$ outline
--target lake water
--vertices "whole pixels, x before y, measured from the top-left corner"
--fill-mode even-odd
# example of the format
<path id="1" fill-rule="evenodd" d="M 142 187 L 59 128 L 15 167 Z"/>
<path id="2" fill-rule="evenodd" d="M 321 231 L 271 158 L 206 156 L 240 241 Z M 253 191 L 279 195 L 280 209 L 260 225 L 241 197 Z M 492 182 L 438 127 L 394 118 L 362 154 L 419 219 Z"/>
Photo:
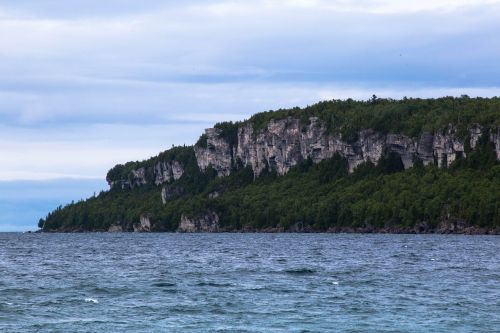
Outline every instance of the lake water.
<path id="1" fill-rule="evenodd" d="M 3 233 L 0 237 L 0 332 L 325 332 L 332 331 L 355 332 L 500 332 L 500 236 L 313 234 L 34 234 Z"/>

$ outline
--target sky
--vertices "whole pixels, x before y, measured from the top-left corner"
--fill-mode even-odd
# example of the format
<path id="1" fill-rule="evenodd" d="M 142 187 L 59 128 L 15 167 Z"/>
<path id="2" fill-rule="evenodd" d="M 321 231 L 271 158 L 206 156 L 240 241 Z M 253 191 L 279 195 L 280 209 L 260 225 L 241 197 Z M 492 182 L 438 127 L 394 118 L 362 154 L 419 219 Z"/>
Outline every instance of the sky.
<path id="1" fill-rule="evenodd" d="M 329 0 L 259 0 L 249 1 L 207 0 L 170 1 L 138 0 L 0 0 L 0 231 L 35 230 L 38 220 L 58 205 L 79 200 L 107 188 L 104 178 L 108 169 L 119 163 L 147 158 L 174 145 L 193 144 L 205 128 L 223 120 L 242 120 L 257 112 L 287 107 L 304 106 L 326 99 L 339 98 L 367 99 L 374 94 L 383 97 L 436 97 L 445 95 L 498 96 L 500 84 L 500 0 Z"/>

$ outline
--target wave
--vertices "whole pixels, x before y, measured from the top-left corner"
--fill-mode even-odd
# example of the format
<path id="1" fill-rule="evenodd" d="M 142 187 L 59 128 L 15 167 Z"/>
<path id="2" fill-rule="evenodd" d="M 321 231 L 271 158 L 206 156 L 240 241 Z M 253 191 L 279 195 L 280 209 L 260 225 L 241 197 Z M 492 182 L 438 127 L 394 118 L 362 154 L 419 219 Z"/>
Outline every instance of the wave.
<path id="1" fill-rule="evenodd" d="M 100 302 L 97 299 L 93 298 L 86 298 L 83 300 L 87 303 L 99 304 L 98 303 Z"/>
<path id="2" fill-rule="evenodd" d="M 309 268 L 299 268 L 295 269 L 291 269 L 285 270 L 283 271 L 287 274 L 294 275 L 311 275 L 317 273 L 317 270 Z"/>
<path id="3" fill-rule="evenodd" d="M 206 282 L 199 282 L 201 283 L 197 283 L 196 286 L 201 286 L 218 287 L 229 287 L 233 286 L 232 284 L 228 283 L 224 283 Z"/>
<path id="4" fill-rule="evenodd" d="M 163 282 L 159 282 L 157 283 L 153 283 L 152 286 L 155 287 L 175 287 L 176 285 L 175 283 Z"/>

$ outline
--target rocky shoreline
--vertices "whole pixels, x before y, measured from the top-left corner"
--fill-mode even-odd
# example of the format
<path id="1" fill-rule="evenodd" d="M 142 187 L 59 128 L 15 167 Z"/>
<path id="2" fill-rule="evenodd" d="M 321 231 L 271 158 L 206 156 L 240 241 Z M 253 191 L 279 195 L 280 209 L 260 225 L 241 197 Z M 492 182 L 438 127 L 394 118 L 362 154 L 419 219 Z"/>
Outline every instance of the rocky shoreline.
<path id="1" fill-rule="evenodd" d="M 286 228 L 282 226 L 257 229 L 248 226 L 241 229 L 236 229 L 226 228 L 220 225 L 220 217 L 215 211 L 208 210 L 203 213 L 194 216 L 182 215 L 178 226 L 175 231 L 158 229 L 155 225 L 153 216 L 149 214 L 142 214 L 137 223 L 130 223 L 118 222 L 110 225 L 108 229 L 103 229 L 87 230 L 81 227 L 77 228 L 62 228 L 54 230 L 45 230 L 41 229 L 37 232 L 81 233 L 92 232 L 108 232 L 112 233 L 121 232 L 147 233 L 154 232 L 187 233 L 361 233 L 366 234 L 370 233 L 389 234 L 453 234 L 476 235 L 500 235 L 500 227 L 492 228 L 473 226 L 462 219 L 456 219 L 445 217 L 436 227 L 432 227 L 426 222 L 420 222 L 411 227 L 407 226 L 387 225 L 383 228 L 377 227 L 367 224 L 362 227 L 334 226 L 325 230 L 317 229 L 300 221 Z"/>
<path id="2" fill-rule="evenodd" d="M 130 233 L 205 233 L 325 233 L 338 234 L 342 233 L 347 234 L 433 234 L 456 235 L 500 235 L 500 228 L 496 228 L 492 229 L 476 227 L 469 227 L 461 229 L 439 229 L 419 230 L 418 228 L 404 227 L 380 228 L 361 227 L 357 228 L 353 227 L 334 227 L 327 230 L 318 230 L 310 228 L 305 228 L 301 230 L 286 230 L 282 228 L 266 228 L 257 230 L 253 229 L 229 230 L 221 229 L 217 231 L 194 231 L 190 232 L 174 231 L 135 231 L 97 230 L 71 229 L 45 230 L 39 229 L 35 233 Z"/>

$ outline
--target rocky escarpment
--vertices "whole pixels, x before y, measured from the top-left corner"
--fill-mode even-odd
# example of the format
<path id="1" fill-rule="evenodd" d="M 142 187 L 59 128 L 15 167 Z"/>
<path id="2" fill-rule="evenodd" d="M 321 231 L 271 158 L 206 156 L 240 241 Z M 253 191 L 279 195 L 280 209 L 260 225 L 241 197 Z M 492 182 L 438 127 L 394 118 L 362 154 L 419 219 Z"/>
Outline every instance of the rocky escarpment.
<path id="1" fill-rule="evenodd" d="M 216 169 L 219 176 L 228 176 L 230 173 L 235 161 L 236 151 L 225 138 L 221 137 L 221 130 L 216 128 L 209 128 L 205 130 L 206 139 L 206 147 L 202 147 L 196 144 L 194 148 L 198 165 L 201 170 L 205 170 L 210 166 Z"/>
<path id="2" fill-rule="evenodd" d="M 343 139 L 342 135 L 328 133 L 325 124 L 315 117 L 311 117 L 308 125 L 301 125 L 300 120 L 289 117 L 285 119 L 271 120 L 267 125 L 264 130 L 256 131 L 250 122 L 244 123 L 237 130 L 237 147 L 232 147 L 227 140 L 220 136 L 220 130 L 214 128 L 206 129 L 207 147 L 195 146 L 195 152 L 199 168 L 203 170 L 210 166 L 216 170 L 219 176 L 227 176 L 240 161 L 245 166 L 250 166 L 256 177 L 266 168 L 276 171 L 279 175 L 283 175 L 301 161 L 309 158 L 316 163 L 338 154 L 347 159 L 350 173 L 358 166 L 365 162 L 377 163 L 384 153 L 398 153 L 406 169 L 412 167 L 416 160 L 420 160 L 425 165 L 436 163 L 439 167 L 453 163 L 456 159 L 466 157 L 465 140 L 457 134 L 457 129 L 451 124 L 441 132 L 432 133 L 424 132 L 418 137 L 410 137 L 400 134 L 384 134 L 368 129 L 357 132 L 357 140 L 351 141 Z M 469 128 L 468 138 L 470 147 L 474 148 L 484 132 L 482 126 L 475 124 Z M 489 139 L 495 146 L 497 157 L 500 160 L 500 143 L 499 128 L 490 132 Z"/>
<path id="3" fill-rule="evenodd" d="M 106 177 L 111 189 L 89 199 L 57 208 L 37 224 L 45 231 L 81 232 L 92 231 L 135 232 L 162 231 L 197 232 L 231 231 L 350 232 L 389 232 L 500 233 L 499 197 L 500 139 L 500 98 L 461 98 L 407 99 L 398 100 L 373 98 L 367 101 L 341 100 L 324 101 L 304 108 L 283 109 L 260 113 L 243 122 L 221 122 L 206 130 L 195 145 L 173 147 L 143 161 L 133 161 L 117 165 L 108 171 Z M 419 168 L 403 172 L 416 164 Z M 360 166 L 360 172 L 348 175 Z"/>
<path id="4" fill-rule="evenodd" d="M 173 180 L 177 180 L 183 175 L 184 171 L 183 167 L 180 162 L 174 160 L 170 162 L 158 162 L 154 167 L 154 171 L 155 179 L 154 183 L 157 185 Z"/>
<path id="5" fill-rule="evenodd" d="M 376 164 L 385 153 L 395 153 L 400 156 L 405 169 L 412 167 L 416 161 L 421 161 L 424 165 L 435 164 L 440 167 L 452 164 L 457 159 L 467 157 L 466 146 L 474 149 L 485 132 L 484 128 L 477 124 L 471 124 L 466 135 L 459 135 L 456 127 L 451 124 L 436 133 L 423 132 L 417 137 L 410 137 L 402 134 L 377 132 L 371 129 L 365 129 L 358 132 L 355 140 L 345 140 L 340 133 L 330 133 L 323 122 L 318 117 L 311 117 L 308 124 L 301 124 L 299 119 L 289 117 L 284 119 L 272 120 L 261 130 L 255 130 L 252 122 L 244 122 L 238 127 L 234 145 L 230 139 L 222 135 L 222 130 L 218 128 L 210 128 L 205 131 L 206 142 L 203 146 L 198 144 L 193 147 L 197 165 L 203 171 L 212 166 L 219 176 L 228 176 L 235 167 L 242 166 L 250 166 L 256 178 L 265 169 L 276 171 L 278 175 L 284 175 L 294 166 L 306 159 L 310 159 L 315 163 L 331 158 L 337 153 L 348 161 L 350 173 L 362 163 L 369 162 Z M 150 182 L 159 185 L 180 179 L 184 173 L 184 164 L 176 160 L 157 161 L 153 166 L 133 168 L 126 177 L 116 180 L 108 180 L 110 187 L 132 188 L 144 185 Z M 500 161 L 500 128 L 489 129 L 489 140 L 494 144 L 497 157 Z M 170 197 L 183 193 L 181 188 L 163 186 L 161 192 L 161 198 L 164 204 Z"/>
<path id="6" fill-rule="evenodd" d="M 152 174 L 154 184 L 158 185 L 180 179 L 184 172 L 184 168 L 181 162 L 174 160 L 170 161 L 162 161 L 158 162 L 151 167 L 140 167 L 136 169 L 132 169 L 125 177 L 116 180 L 108 179 L 108 183 L 111 188 L 117 187 L 117 186 L 123 189 L 128 188 L 132 188 L 147 184 L 149 184 L 148 175 Z"/>

